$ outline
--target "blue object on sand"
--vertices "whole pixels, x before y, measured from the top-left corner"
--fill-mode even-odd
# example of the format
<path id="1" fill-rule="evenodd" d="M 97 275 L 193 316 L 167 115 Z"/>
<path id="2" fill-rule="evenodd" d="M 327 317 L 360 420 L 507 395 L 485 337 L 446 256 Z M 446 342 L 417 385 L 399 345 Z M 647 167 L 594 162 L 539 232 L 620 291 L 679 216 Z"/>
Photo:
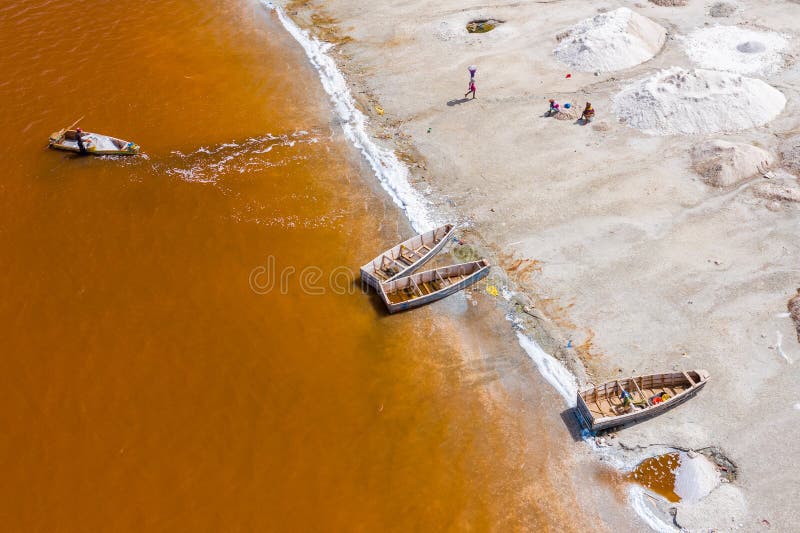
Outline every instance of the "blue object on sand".
<path id="1" fill-rule="evenodd" d="M 566 103 L 565 102 L 564 107 L 567 109 L 571 108 L 571 104 L 570 103 Z"/>

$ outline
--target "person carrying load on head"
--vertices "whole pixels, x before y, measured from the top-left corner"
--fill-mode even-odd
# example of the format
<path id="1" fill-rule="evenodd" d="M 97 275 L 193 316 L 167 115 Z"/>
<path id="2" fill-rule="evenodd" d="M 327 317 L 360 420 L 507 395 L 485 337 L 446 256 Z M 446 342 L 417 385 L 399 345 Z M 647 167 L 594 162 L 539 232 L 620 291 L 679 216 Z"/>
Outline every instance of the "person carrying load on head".
<path id="1" fill-rule="evenodd" d="M 551 116 L 559 112 L 560 108 L 559 104 L 553 99 L 549 99 L 549 105 L 548 116 Z"/>
<path id="2" fill-rule="evenodd" d="M 87 154 L 88 152 L 83 140 L 83 132 L 82 128 L 78 127 L 75 135 L 80 154 Z"/>
<path id="3" fill-rule="evenodd" d="M 590 102 L 586 102 L 586 104 L 581 116 L 584 122 L 587 123 L 591 121 L 595 114 L 595 111 Z"/>

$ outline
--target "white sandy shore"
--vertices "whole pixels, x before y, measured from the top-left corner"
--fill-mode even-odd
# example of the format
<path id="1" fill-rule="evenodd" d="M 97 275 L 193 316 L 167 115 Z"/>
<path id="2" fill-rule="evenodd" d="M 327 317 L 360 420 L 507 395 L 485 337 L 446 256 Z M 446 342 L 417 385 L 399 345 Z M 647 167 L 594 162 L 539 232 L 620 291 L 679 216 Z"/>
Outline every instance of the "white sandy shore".
<path id="1" fill-rule="evenodd" d="M 647 2 L 583 2 L 571 1 L 500 3 L 450 0 L 402 3 L 332 0 L 288 5 L 291 17 L 309 28 L 312 12 L 335 18 L 330 25 L 318 23 L 314 29 L 327 38 L 350 37 L 331 53 L 345 72 L 363 111 L 370 115 L 372 134 L 412 164 L 412 182 L 442 218 L 458 216 L 506 273 L 513 287 L 524 292 L 536 308 L 527 326 L 547 350 L 567 361 L 580 357 L 594 382 L 624 375 L 682 368 L 707 368 L 713 380 L 697 398 L 662 416 L 623 431 L 619 439 L 627 447 L 671 445 L 687 448 L 717 446 L 739 466 L 739 478 L 694 506 L 679 506 L 677 522 L 690 529 L 759 530 L 767 519 L 774 530 L 790 531 L 800 523 L 795 499 L 800 487 L 793 466 L 800 453 L 798 373 L 800 350 L 785 304 L 800 284 L 800 205 L 766 200 L 752 193 L 761 176 L 724 190 L 709 187 L 689 169 L 692 145 L 713 138 L 756 144 L 773 152 L 785 136 L 800 131 L 799 67 L 794 64 L 763 79 L 787 96 L 786 109 L 767 126 L 727 135 L 651 137 L 619 123 L 610 111 L 612 97 L 625 85 L 665 67 L 692 67 L 676 35 L 686 35 L 704 23 L 750 25 L 788 35 L 794 51 L 800 39 L 800 3 L 785 1 L 740 1 L 732 18 L 710 18 L 707 13 L 712 2 L 693 0 L 685 7 L 659 7 Z M 572 72 L 552 56 L 556 34 L 586 17 L 623 5 L 669 29 L 666 47 L 652 60 L 630 70 L 597 74 Z M 599 111 L 594 127 L 542 117 L 550 97 L 580 105 L 589 98 Z M 489 34 L 469 35 L 464 28 L 468 20 L 490 17 L 507 21 Z M 478 100 L 463 102 L 469 64 L 477 64 Z M 772 179 L 796 187 L 796 177 L 778 170 Z"/>

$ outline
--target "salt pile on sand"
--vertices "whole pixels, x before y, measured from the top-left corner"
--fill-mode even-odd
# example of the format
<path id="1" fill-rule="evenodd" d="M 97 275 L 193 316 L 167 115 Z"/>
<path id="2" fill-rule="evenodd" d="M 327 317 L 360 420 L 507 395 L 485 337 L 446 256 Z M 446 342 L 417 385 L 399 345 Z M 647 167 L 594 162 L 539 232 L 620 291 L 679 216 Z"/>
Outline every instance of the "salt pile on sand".
<path id="1" fill-rule="evenodd" d="M 649 60 L 662 48 L 666 38 L 666 30 L 654 22 L 624 7 L 583 20 L 559 36 L 559 43 L 553 52 L 557 59 L 580 71 L 590 72 L 601 71 L 611 71 L 629 68 Z"/>
<path id="2" fill-rule="evenodd" d="M 731 142 L 720 140 L 710 140 L 694 146 L 691 152 L 692 166 L 695 172 L 700 175 L 707 184 L 717 187 L 726 187 L 737 183 L 757 174 L 771 165 L 774 161 L 773 156 L 765 150 L 749 144 Z"/>
<path id="3" fill-rule="evenodd" d="M 720 484 L 719 474 L 714 464 L 701 454 L 689 454 L 681 451 L 679 459 L 680 463 L 675 473 L 675 484 L 674 491 L 681 499 L 682 503 L 691 503 L 698 502 Z"/>
<path id="4" fill-rule="evenodd" d="M 696 69 L 688 71 L 679 67 L 672 67 L 625 87 L 614 97 L 613 108 L 616 114 L 630 125 L 647 133 L 660 135 L 681 134 L 695 134 L 740 131 L 765 124 L 777 116 L 784 108 L 787 100 L 781 92 L 762 81 L 730 73 Z"/>
<path id="5" fill-rule="evenodd" d="M 761 32 L 735 26 L 715 26 L 696 30 L 686 38 L 686 52 L 690 59 L 699 66 L 703 68 L 728 71 L 743 74 L 768 75 L 778 71 L 786 64 L 784 54 L 788 47 L 788 40 L 776 32 Z"/>

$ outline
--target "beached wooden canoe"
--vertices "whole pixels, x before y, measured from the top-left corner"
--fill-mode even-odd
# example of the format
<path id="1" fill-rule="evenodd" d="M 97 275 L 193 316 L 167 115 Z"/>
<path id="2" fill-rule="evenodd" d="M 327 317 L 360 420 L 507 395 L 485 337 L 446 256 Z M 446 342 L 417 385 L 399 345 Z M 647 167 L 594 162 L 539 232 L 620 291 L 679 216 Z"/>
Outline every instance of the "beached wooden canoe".
<path id="1" fill-rule="evenodd" d="M 140 147 L 135 143 L 96 133 L 88 132 L 83 132 L 83 139 L 88 154 L 95 155 L 137 155 L 140 151 Z M 70 129 L 63 129 L 52 134 L 49 139 L 49 147 L 53 149 L 79 153 L 80 151 L 77 143 L 76 130 Z"/>
<path id="2" fill-rule="evenodd" d="M 362 281 L 379 291 L 381 283 L 411 274 L 436 255 L 453 236 L 455 229 L 454 224 L 447 224 L 415 236 L 401 243 L 379 255 L 360 269 Z"/>
<path id="3" fill-rule="evenodd" d="M 394 313 L 418 307 L 439 300 L 455 293 L 473 284 L 487 275 L 490 267 L 487 261 L 483 260 L 447 266 L 420 272 L 386 282 L 380 284 L 380 294 L 389 312 Z"/>
<path id="4" fill-rule="evenodd" d="M 691 370 L 684 372 L 677 372 L 631 377 L 610 381 L 599 386 L 593 386 L 579 392 L 577 396 L 577 409 L 592 430 L 597 431 L 622 425 L 659 414 L 690 398 L 704 386 L 710 377 L 706 370 Z"/>

